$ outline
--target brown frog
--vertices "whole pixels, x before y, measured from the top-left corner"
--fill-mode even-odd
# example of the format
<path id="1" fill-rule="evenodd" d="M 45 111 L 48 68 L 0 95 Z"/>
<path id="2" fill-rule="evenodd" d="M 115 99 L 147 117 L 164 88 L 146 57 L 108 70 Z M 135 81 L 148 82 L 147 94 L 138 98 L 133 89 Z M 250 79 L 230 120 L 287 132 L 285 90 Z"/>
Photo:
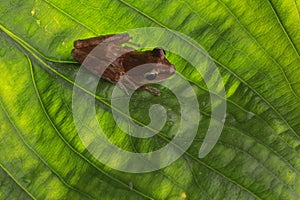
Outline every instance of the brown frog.
<path id="1" fill-rule="evenodd" d="M 166 59 L 164 50 L 160 48 L 154 48 L 153 50 L 139 51 L 129 47 L 122 47 L 121 45 L 125 43 L 129 43 L 130 37 L 128 34 L 117 34 L 115 35 L 109 35 L 96 37 L 82 40 L 78 40 L 74 42 L 74 48 L 71 53 L 74 59 L 85 66 L 90 71 L 94 74 L 113 83 L 115 83 L 128 94 L 127 87 L 134 90 L 139 89 L 146 90 L 155 95 L 160 95 L 159 89 L 144 85 L 150 83 L 156 83 L 168 78 L 176 72 L 175 67 Z"/>

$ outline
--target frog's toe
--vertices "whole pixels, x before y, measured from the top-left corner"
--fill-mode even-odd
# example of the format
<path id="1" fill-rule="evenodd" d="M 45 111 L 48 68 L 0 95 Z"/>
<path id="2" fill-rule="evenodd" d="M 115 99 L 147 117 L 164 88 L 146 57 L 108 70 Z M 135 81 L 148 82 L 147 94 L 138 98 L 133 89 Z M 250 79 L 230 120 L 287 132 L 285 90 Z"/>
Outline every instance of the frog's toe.
<path id="1" fill-rule="evenodd" d="M 143 86 L 139 89 L 145 90 L 156 96 L 160 96 L 161 94 L 160 90 L 157 88 L 149 86 Z"/>

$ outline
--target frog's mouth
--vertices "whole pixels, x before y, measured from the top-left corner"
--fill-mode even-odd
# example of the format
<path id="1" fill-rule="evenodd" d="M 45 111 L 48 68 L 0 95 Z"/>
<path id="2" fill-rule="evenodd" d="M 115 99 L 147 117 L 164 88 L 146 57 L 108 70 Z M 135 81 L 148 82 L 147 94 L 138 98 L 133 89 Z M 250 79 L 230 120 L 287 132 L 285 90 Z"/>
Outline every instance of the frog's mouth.
<path id="1" fill-rule="evenodd" d="M 176 70 L 174 65 L 169 65 L 171 66 L 168 66 L 167 74 L 169 74 L 169 76 L 173 76 L 171 75 L 175 74 Z"/>

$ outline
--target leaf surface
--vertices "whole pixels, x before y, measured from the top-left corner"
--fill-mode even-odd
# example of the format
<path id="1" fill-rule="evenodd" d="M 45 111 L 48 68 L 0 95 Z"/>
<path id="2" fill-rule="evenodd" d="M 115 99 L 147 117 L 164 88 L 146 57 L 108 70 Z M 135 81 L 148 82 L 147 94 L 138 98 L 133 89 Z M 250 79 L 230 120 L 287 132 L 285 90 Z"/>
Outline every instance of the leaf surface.
<path id="1" fill-rule="evenodd" d="M 0 160 L 0 199 L 219 199 L 299 199 L 300 193 L 300 120 L 300 67 L 300 33 L 299 2 L 291 0 L 241 1 L 236 0 L 194 1 L 157 1 L 150 3 L 146 1 L 33 1 L 15 0 L 1 1 L 0 14 L 0 68 L 0 103 L 1 107 L 0 142 L 1 155 Z M 192 70 L 192 66 L 176 55 L 169 55 L 168 59 L 175 65 L 178 72 L 192 84 L 197 96 L 202 116 L 196 138 L 186 153 L 168 167 L 149 173 L 134 174 L 121 172 L 110 168 L 97 161 L 86 149 L 78 136 L 72 114 L 72 88 L 79 65 L 72 62 L 70 53 L 75 39 L 121 32 L 139 27 L 161 27 L 176 30 L 194 39 L 209 53 L 221 73 L 227 94 L 227 109 L 225 125 L 221 137 L 211 153 L 202 159 L 198 158 L 198 153 L 209 124 L 211 107 L 209 93 L 201 76 Z M 155 150 L 167 144 L 179 126 L 180 112 L 178 102 L 169 90 L 162 89 L 163 95 L 159 98 L 142 91 L 135 92 L 131 100 L 131 116 L 126 116 L 142 124 L 149 123 L 148 110 L 152 104 L 162 104 L 168 111 L 166 124 L 158 135 L 148 140 L 141 140 L 130 137 L 120 130 L 113 118 L 109 102 L 110 93 L 114 85 L 103 81 L 97 94 L 97 117 L 106 134 L 112 142 L 129 151 L 146 152 Z"/>

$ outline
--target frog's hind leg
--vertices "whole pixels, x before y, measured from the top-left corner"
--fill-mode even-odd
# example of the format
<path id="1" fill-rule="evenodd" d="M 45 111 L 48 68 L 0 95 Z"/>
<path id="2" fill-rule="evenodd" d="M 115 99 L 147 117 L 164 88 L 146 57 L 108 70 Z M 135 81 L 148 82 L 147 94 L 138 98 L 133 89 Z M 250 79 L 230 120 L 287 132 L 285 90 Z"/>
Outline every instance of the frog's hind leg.
<path id="1" fill-rule="evenodd" d="M 85 59 L 87 56 L 88 52 L 81 50 L 83 49 L 79 49 L 73 48 L 71 54 L 72 56 L 77 62 L 82 63 Z"/>
<path id="2" fill-rule="evenodd" d="M 82 40 L 76 40 L 74 43 L 74 47 L 78 49 L 80 49 L 90 47 L 94 47 L 98 45 L 103 42 L 108 43 L 113 43 L 117 45 L 119 45 L 127 42 L 131 39 L 129 35 L 126 33 L 122 34 L 115 34 L 100 36 L 86 39 Z"/>
<path id="3" fill-rule="evenodd" d="M 81 40 L 78 40 L 74 41 L 74 47 L 78 49 L 81 49 L 93 46 L 96 46 L 108 38 L 113 36 L 113 33 L 112 35 L 100 36 L 95 37 Z"/>

